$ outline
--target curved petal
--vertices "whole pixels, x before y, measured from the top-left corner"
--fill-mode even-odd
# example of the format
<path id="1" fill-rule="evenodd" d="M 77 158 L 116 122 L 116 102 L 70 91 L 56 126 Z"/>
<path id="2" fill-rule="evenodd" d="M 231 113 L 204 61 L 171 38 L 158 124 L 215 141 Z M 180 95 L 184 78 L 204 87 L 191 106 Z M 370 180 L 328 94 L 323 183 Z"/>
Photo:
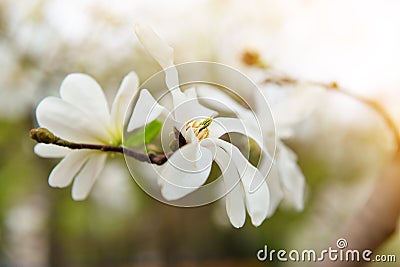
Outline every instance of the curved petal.
<path id="1" fill-rule="evenodd" d="M 197 98 L 194 88 L 190 88 L 182 92 L 179 86 L 178 72 L 174 65 L 170 67 L 164 70 L 166 77 L 166 83 L 170 92 L 171 92 L 174 107 L 173 112 L 175 119 L 180 122 L 186 122 L 189 120 L 196 118 L 207 118 L 216 116 L 218 113 L 200 104 Z"/>
<path id="2" fill-rule="evenodd" d="M 244 107 L 237 102 L 231 97 L 222 91 L 212 86 L 208 85 L 200 85 L 196 88 L 199 98 L 200 102 L 208 103 L 207 105 L 216 110 L 220 110 L 226 113 L 232 113 L 236 115 L 240 119 L 244 122 L 247 129 L 251 129 L 256 132 L 261 126 L 262 130 L 262 121 L 260 121 L 260 125 L 257 124 L 257 117 L 253 111 L 249 109 Z"/>
<path id="3" fill-rule="evenodd" d="M 208 105 L 217 110 L 220 110 L 227 113 L 233 113 L 246 116 L 252 115 L 250 110 L 244 107 L 237 102 L 231 97 L 227 94 L 213 86 L 207 85 L 203 85 L 196 86 L 196 91 L 200 101 L 204 102 Z"/>
<path id="4" fill-rule="evenodd" d="M 185 122 L 196 117 L 202 116 L 205 117 L 211 117 L 215 112 L 199 104 L 196 98 L 189 97 L 184 94 L 179 87 L 179 79 L 177 70 L 174 65 L 174 50 L 149 27 L 149 26 L 141 24 L 136 24 L 135 30 L 138 38 L 144 47 L 159 64 L 164 69 L 166 77 L 166 83 L 172 95 L 174 108 L 175 119 L 181 122 Z"/>
<path id="5" fill-rule="evenodd" d="M 127 130 L 130 131 L 143 127 L 154 120 L 158 117 L 164 112 L 168 112 L 163 106 L 159 105 L 153 97 L 148 90 L 144 89 L 140 91 L 139 98 L 134 108 L 133 113 L 128 124 Z"/>
<path id="6" fill-rule="evenodd" d="M 97 143 L 108 139 L 108 134 L 104 129 L 104 127 L 100 125 L 98 121 L 93 121 L 83 112 L 71 104 L 59 98 L 53 97 L 46 97 L 37 105 L 36 114 L 37 120 L 40 126 L 47 128 L 56 135 L 70 141 L 80 142 Z"/>
<path id="7" fill-rule="evenodd" d="M 209 150 L 196 144 L 187 144 L 173 154 L 165 164 L 161 172 L 161 176 L 159 179 L 159 183 L 163 197 L 168 200 L 176 200 L 183 197 L 197 189 L 206 182 L 210 172 L 212 164 L 212 154 Z"/>
<path id="8" fill-rule="evenodd" d="M 243 226 L 245 222 L 246 216 L 246 210 L 243 192 L 242 186 L 240 182 L 239 174 L 230 156 L 221 148 L 217 147 L 216 152 L 215 161 L 219 166 L 221 170 L 224 181 L 225 187 L 228 192 L 226 196 L 226 207 L 227 213 L 231 223 L 234 227 L 239 228 Z"/>
<path id="9" fill-rule="evenodd" d="M 273 215 L 278 207 L 284 196 L 281 185 L 281 182 L 279 174 L 277 165 L 276 164 L 272 166 L 271 171 L 267 179 L 267 184 L 270 191 L 270 204 L 267 217 L 271 217 Z"/>
<path id="10" fill-rule="evenodd" d="M 229 143 L 219 139 L 213 139 L 214 142 L 228 153 L 231 157 L 234 162 L 241 177 L 242 182 L 246 199 L 246 206 L 251 219 L 254 226 L 259 226 L 264 221 L 267 216 L 269 207 L 270 196 L 268 187 L 264 177 L 254 166 L 250 164 L 237 147 Z M 252 182 L 257 184 L 256 190 L 252 191 L 250 186 Z"/>
<path id="11" fill-rule="evenodd" d="M 52 171 L 49 176 L 49 180 L 48 181 L 50 186 L 55 187 L 66 187 L 71 183 L 73 178 L 79 171 L 85 163 L 86 161 L 93 152 L 89 151 L 79 150 L 81 151 L 74 151 L 70 152 L 67 156 L 58 163 Z"/>
<path id="12" fill-rule="evenodd" d="M 176 120 L 182 122 L 186 122 L 192 119 L 198 118 L 201 119 L 213 117 L 217 115 L 217 112 L 206 107 L 200 104 L 197 98 L 192 96 L 192 92 L 189 91 L 188 96 L 182 93 L 182 95 L 177 98 L 173 95 L 174 101 L 174 108 L 173 112 Z M 172 91 L 178 91 L 176 89 Z"/>
<path id="13" fill-rule="evenodd" d="M 262 157 L 259 165 L 258 168 L 263 176 L 268 178 L 266 178 L 266 180 L 270 193 L 270 202 L 269 209 L 267 217 L 271 217 L 274 213 L 278 207 L 284 196 L 284 194 L 282 190 L 281 181 L 279 174 L 278 164 L 274 164 L 270 165 L 270 161 L 264 157 Z"/>
<path id="14" fill-rule="evenodd" d="M 126 113 L 133 98 L 138 89 L 139 83 L 139 79 L 135 72 L 131 72 L 125 76 L 115 97 L 111 109 L 111 120 L 115 125 L 116 129 L 122 130 L 124 123 Z"/>
<path id="15" fill-rule="evenodd" d="M 100 153 L 95 153 L 91 155 L 87 162 L 79 173 L 76 177 L 73 184 L 72 191 L 72 198 L 75 200 L 82 200 L 86 199 L 94 184 L 99 175 L 105 166 L 105 162 L 107 157 L 106 153 Z"/>
<path id="16" fill-rule="evenodd" d="M 56 146 L 57 145 L 39 143 L 35 145 L 34 150 L 35 154 L 36 154 L 41 157 L 48 158 L 59 158 L 64 157 L 70 153 L 72 152 L 72 150 L 64 147 Z"/>
<path id="17" fill-rule="evenodd" d="M 286 192 L 285 197 L 298 211 L 304 209 L 304 200 L 305 182 L 305 178 L 297 164 L 297 158 L 294 152 L 288 148 L 283 144 L 281 144 L 279 154 L 277 161 L 277 166 L 278 164 L 281 180 L 281 182 L 285 192 Z"/>
<path id="18" fill-rule="evenodd" d="M 189 88 L 184 91 L 184 95 L 188 98 L 194 99 L 192 98 L 197 98 L 197 95 L 195 87 L 191 87 Z"/>
<path id="19" fill-rule="evenodd" d="M 75 73 L 67 76 L 61 84 L 60 93 L 61 98 L 73 105 L 77 107 L 101 123 L 101 125 L 105 126 L 109 124 L 110 114 L 108 104 L 105 96 L 101 87 L 93 78 L 88 75 L 79 73 Z"/>
<path id="20" fill-rule="evenodd" d="M 147 25 L 137 23 L 135 26 L 135 31 L 138 38 L 144 47 L 159 64 L 163 69 L 167 68 L 173 65 L 174 50 L 162 39 L 156 34 L 152 28 Z"/>
<path id="21" fill-rule="evenodd" d="M 293 133 L 292 127 L 299 123 L 312 113 L 316 108 L 321 99 L 322 95 L 324 91 L 321 87 L 301 84 L 293 88 L 289 88 L 282 99 L 282 100 L 272 105 L 272 109 L 276 124 L 277 132 L 281 138 L 289 138 Z M 274 93 L 274 90 L 270 90 L 273 88 L 268 88 L 264 90 L 270 93 L 265 95 L 270 95 Z M 280 87 L 278 91 L 283 91 Z"/>
<path id="22" fill-rule="evenodd" d="M 210 138 L 218 138 L 226 133 L 233 132 L 239 133 L 247 136 L 253 139 L 258 145 L 269 159 L 271 164 L 273 160 L 272 157 L 264 143 L 263 137 L 262 133 L 260 129 L 258 131 L 254 130 L 254 127 L 246 127 L 246 121 L 236 118 L 222 117 L 218 117 L 220 118 L 215 118 L 209 127 L 210 133 Z"/>

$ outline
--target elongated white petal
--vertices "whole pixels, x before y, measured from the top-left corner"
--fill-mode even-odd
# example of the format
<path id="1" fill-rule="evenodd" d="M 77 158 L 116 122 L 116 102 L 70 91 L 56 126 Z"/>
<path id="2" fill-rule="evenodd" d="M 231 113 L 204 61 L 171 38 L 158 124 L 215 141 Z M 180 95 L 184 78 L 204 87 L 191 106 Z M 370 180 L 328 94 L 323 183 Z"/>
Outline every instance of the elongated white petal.
<path id="1" fill-rule="evenodd" d="M 168 200 L 175 200 L 183 197 L 197 189 L 206 182 L 210 172 L 212 164 L 212 156 L 211 151 L 198 145 L 200 144 L 187 144 L 173 154 L 165 164 L 161 172 L 161 176 L 159 179 L 159 183 L 163 197 Z"/>
<path id="2" fill-rule="evenodd" d="M 213 143 L 214 142 L 228 153 L 229 153 L 233 160 L 241 177 L 242 182 L 246 199 L 246 207 L 251 218 L 253 226 L 258 226 L 264 221 L 267 216 L 269 207 L 269 203 L 270 199 L 269 190 L 264 177 L 254 166 L 250 164 L 237 147 L 229 143 L 219 139 L 213 139 Z M 252 182 L 255 182 L 257 185 L 255 192 L 250 190 L 250 186 Z"/>
<path id="3" fill-rule="evenodd" d="M 153 97 L 148 90 L 144 89 L 140 91 L 139 98 L 135 106 L 127 128 L 128 131 L 132 131 L 139 128 L 143 127 L 154 120 L 158 117 L 164 112 L 169 112 L 165 108 L 158 104 L 156 100 Z"/>
<path id="4" fill-rule="evenodd" d="M 247 114 L 251 115 L 251 110 L 244 107 L 237 102 L 231 97 L 227 94 L 213 86 L 207 85 L 200 85 L 196 87 L 196 91 L 198 96 L 200 100 L 208 105 L 214 109 L 223 111 L 229 113 L 235 113 L 239 115 L 243 115 L 246 116 Z M 250 116 L 253 117 L 255 116 Z"/>
<path id="5" fill-rule="evenodd" d="M 164 69 L 169 67 L 173 65 L 174 50 L 162 39 L 156 34 L 152 28 L 147 25 L 137 23 L 135 26 L 135 31 L 138 38 L 144 47 L 150 54 L 160 65 Z"/>
<path id="6" fill-rule="evenodd" d="M 206 103 L 210 107 L 216 110 L 225 112 L 226 113 L 231 113 L 236 114 L 237 117 L 242 120 L 246 128 L 251 130 L 257 132 L 259 128 L 263 126 L 263 117 L 257 118 L 254 112 L 249 109 L 244 107 L 227 94 L 213 86 L 207 85 L 200 85 L 195 88 L 201 103 Z M 260 119 L 260 125 L 258 125 L 257 120 Z"/>
<path id="7" fill-rule="evenodd" d="M 317 106 L 320 101 L 323 91 L 322 89 L 316 86 L 299 85 L 294 88 L 288 89 L 284 97 L 278 102 L 271 106 L 275 121 L 278 135 L 282 138 L 289 138 L 293 132 L 291 128 L 303 120 L 313 112 Z M 271 88 L 266 88 L 265 90 L 267 96 L 273 94 L 274 90 Z M 275 90 L 282 90 L 281 88 Z"/>
<path id="8" fill-rule="evenodd" d="M 103 169 L 105 165 L 105 163 L 107 156 L 105 153 L 93 153 L 87 161 L 87 162 L 79 173 L 76 177 L 73 184 L 72 191 L 72 198 L 75 200 L 82 200 L 86 199 L 92 188 L 96 180 Z"/>
<path id="9" fill-rule="evenodd" d="M 131 72 L 125 76 L 115 97 L 111 109 L 111 119 L 114 123 L 118 130 L 123 128 L 125 116 L 128 108 L 131 101 L 138 89 L 139 84 L 139 80 L 135 72 Z"/>
<path id="10" fill-rule="evenodd" d="M 65 187 L 69 185 L 72 181 L 73 177 L 77 174 L 82 167 L 93 152 L 89 151 L 79 150 L 81 151 L 73 151 L 70 153 L 63 159 L 58 163 L 52 171 L 49 176 L 49 185 L 53 187 Z"/>
<path id="11" fill-rule="evenodd" d="M 217 147 L 216 152 L 215 161 L 219 166 L 221 170 L 224 181 L 225 187 L 228 192 L 226 196 L 226 207 L 227 213 L 231 223 L 234 227 L 239 228 L 243 226 L 245 222 L 246 216 L 246 210 L 244 198 L 243 191 L 238 171 L 230 156 L 221 148 Z"/>
<path id="12" fill-rule="evenodd" d="M 275 165 L 273 165 L 268 177 L 267 178 L 267 184 L 270 191 L 270 204 L 268 212 L 268 217 L 271 217 L 275 212 L 277 208 L 282 200 L 284 196 L 282 189 L 280 175 L 279 177 L 278 167 L 276 163 Z"/>
<path id="13" fill-rule="evenodd" d="M 37 107 L 36 114 L 37 120 L 40 126 L 47 128 L 56 135 L 70 141 L 96 143 L 103 140 L 107 140 L 108 135 L 103 126 L 99 124 L 99 122 L 89 118 L 85 113 L 71 104 L 59 98 L 53 97 L 46 97 L 41 101 Z"/>
<path id="14" fill-rule="evenodd" d="M 281 181 L 279 174 L 279 168 L 278 164 L 272 164 L 271 166 L 269 159 L 262 157 L 258 168 L 260 172 L 266 179 L 267 184 L 270 192 L 270 202 L 269 209 L 267 217 L 271 217 L 279 205 L 284 196 L 282 188 Z"/>
<path id="15" fill-rule="evenodd" d="M 197 98 L 192 98 L 186 97 L 184 94 L 184 99 L 183 99 L 177 104 L 174 103 L 174 115 L 176 120 L 182 122 L 186 122 L 192 119 L 203 119 L 213 117 L 217 115 L 217 114 L 218 113 L 213 110 L 209 109 L 202 105 L 198 102 Z"/>
<path id="16" fill-rule="evenodd" d="M 54 145 L 50 144 L 44 144 L 40 143 L 35 145 L 34 150 L 35 154 L 36 154 L 41 157 L 48 158 L 59 158 L 63 157 L 72 152 L 73 151 L 67 148 Z"/>
<path id="17" fill-rule="evenodd" d="M 187 89 L 184 92 L 184 93 L 186 97 L 191 99 L 196 98 L 197 98 L 196 88 L 195 87 L 191 87 Z"/>
<path id="18" fill-rule="evenodd" d="M 85 74 L 78 73 L 74 73 L 67 76 L 61 84 L 60 93 L 61 98 L 85 112 L 87 114 L 95 119 L 105 126 L 108 125 L 110 118 L 110 113 L 107 101 L 103 91 L 99 84 L 91 77 Z"/>
<path id="19" fill-rule="evenodd" d="M 262 150 L 269 159 L 272 164 L 272 157 L 267 148 L 264 142 L 262 134 L 260 128 L 257 132 L 253 127 L 246 127 L 246 122 L 240 119 L 234 118 L 223 117 L 219 117 L 214 119 L 210 126 L 208 127 L 210 132 L 210 137 L 214 138 L 218 138 L 226 133 L 233 132 L 239 133 L 247 136 L 254 140 Z M 254 184 L 251 189 L 253 190 L 255 189 Z"/>
<path id="20" fill-rule="evenodd" d="M 280 148 L 277 164 L 279 168 L 282 185 L 286 193 L 285 198 L 293 205 L 296 210 L 302 210 L 304 206 L 305 178 L 297 164 L 297 158 L 294 152 L 288 148 L 283 144 L 279 145 L 279 150 Z"/>
<path id="21" fill-rule="evenodd" d="M 149 26 L 142 24 L 137 24 L 135 28 L 136 34 L 138 38 L 144 47 L 159 64 L 164 69 L 166 77 L 166 83 L 172 95 L 174 108 L 173 112 L 176 120 L 183 122 L 200 116 L 207 117 L 211 117 L 217 113 L 199 104 L 196 98 L 184 94 L 179 87 L 179 81 L 177 69 L 175 68 L 173 59 L 174 55 L 173 47 L 171 47 L 154 32 Z"/>
<path id="22" fill-rule="evenodd" d="M 238 183 L 226 196 L 226 207 L 227 213 L 231 223 L 234 227 L 239 228 L 243 226 L 245 222 L 246 216 L 246 212 L 245 203 L 243 195 L 243 191 L 241 183 Z"/>
<path id="23" fill-rule="evenodd" d="M 184 95 L 179 87 L 179 81 L 177 69 L 174 65 L 174 51 L 172 47 L 171 47 L 153 31 L 153 29 L 146 25 L 142 24 L 136 24 L 135 29 L 136 34 L 139 40 L 144 47 L 163 69 L 165 73 L 167 86 L 172 95 L 174 108 L 187 99 L 188 98 Z"/>
<path id="24" fill-rule="evenodd" d="M 180 90 L 179 83 L 178 74 L 176 68 L 173 66 L 164 70 L 166 75 L 166 82 L 170 92 L 172 96 L 174 109 L 173 108 L 173 113 L 176 120 L 184 123 L 191 119 L 198 118 L 207 118 L 216 116 L 217 112 L 206 107 L 200 104 L 198 100 L 196 95 L 195 88 L 191 88 L 187 89 L 184 93 Z"/>

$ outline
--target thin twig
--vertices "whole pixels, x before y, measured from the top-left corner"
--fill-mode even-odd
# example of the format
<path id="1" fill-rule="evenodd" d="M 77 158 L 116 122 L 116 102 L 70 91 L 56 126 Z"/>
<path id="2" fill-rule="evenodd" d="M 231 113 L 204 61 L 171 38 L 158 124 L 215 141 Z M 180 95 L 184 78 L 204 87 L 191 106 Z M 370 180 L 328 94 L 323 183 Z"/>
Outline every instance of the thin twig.
<path id="1" fill-rule="evenodd" d="M 145 153 L 136 151 L 132 149 L 127 148 L 120 146 L 115 146 L 95 144 L 90 144 L 70 142 L 62 139 L 58 137 L 53 134 L 48 130 L 44 128 L 39 128 L 30 130 L 30 137 L 39 143 L 51 144 L 72 149 L 85 149 L 96 150 L 106 152 L 110 152 L 121 153 L 138 160 L 142 162 L 147 162 L 153 164 L 159 165 L 163 165 L 168 159 L 172 154 L 172 152 L 165 154 Z"/>
<path id="2" fill-rule="evenodd" d="M 360 96 L 353 93 L 340 86 L 336 82 L 328 83 L 319 82 L 313 81 L 301 81 L 291 77 L 284 75 L 273 74 L 268 78 L 264 80 L 264 83 L 271 83 L 279 85 L 283 85 L 287 84 L 291 85 L 304 84 L 308 84 L 312 85 L 319 86 L 328 90 L 336 91 L 353 99 L 371 108 L 383 118 L 386 124 L 390 129 L 393 133 L 396 140 L 397 146 L 397 151 L 400 152 L 400 132 L 396 124 L 392 118 L 384 108 L 377 102 L 371 99 Z"/>

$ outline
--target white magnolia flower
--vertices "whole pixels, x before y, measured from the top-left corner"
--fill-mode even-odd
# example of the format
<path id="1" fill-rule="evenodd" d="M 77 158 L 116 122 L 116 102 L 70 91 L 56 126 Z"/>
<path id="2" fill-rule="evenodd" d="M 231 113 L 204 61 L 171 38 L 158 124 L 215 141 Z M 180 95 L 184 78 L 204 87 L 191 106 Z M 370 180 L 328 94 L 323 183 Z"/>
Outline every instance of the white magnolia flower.
<path id="1" fill-rule="evenodd" d="M 269 205 L 269 190 L 265 178 L 256 167 L 250 164 L 237 147 L 219 138 L 224 134 L 230 132 L 237 132 L 248 136 L 255 140 L 264 151 L 268 153 L 264 146 L 262 137 L 251 129 L 246 129 L 242 120 L 235 118 L 219 117 L 213 118 L 217 113 L 201 105 L 198 101 L 194 88 L 182 92 L 179 87 L 178 74 L 173 62 L 173 49 L 162 40 L 148 27 L 141 25 L 136 25 L 136 31 L 137 35 L 142 44 L 152 56 L 164 69 L 166 76 L 166 82 L 172 97 L 173 102 L 172 119 L 169 111 L 158 103 L 145 88 L 141 91 L 128 126 L 128 131 L 140 128 L 161 115 L 167 115 L 166 123 L 171 123 L 171 127 L 177 128 L 188 143 L 176 151 L 162 168 L 159 183 L 163 197 L 168 200 L 175 200 L 183 197 L 201 187 L 206 181 L 210 173 L 212 161 L 215 160 L 223 172 L 223 178 L 227 189 L 231 189 L 226 196 L 226 207 L 228 215 L 233 226 L 240 227 L 244 224 L 247 210 L 251 218 L 253 225 L 257 226 L 261 224 L 267 216 Z M 252 188 L 255 185 L 259 187 Z"/>
<path id="2" fill-rule="evenodd" d="M 90 76 L 83 74 L 70 74 L 63 80 L 60 90 L 60 97 L 47 97 L 41 101 L 37 107 L 36 114 L 37 120 L 40 126 L 48 129 L 57 136 L 68 141 L 80 143 L 110 145 L 121 146 L 124 120 L 125 113 L 138 87 L 138 79 L 135 73 L 131 72 L 123 79 L 110 110 L 105 96 L 99 84 Z M 72 189 L 72 199 L 81 201 L 87 197 L 93 185 L 105 166 L 107 154 L 101 151 L 85 150 L 74 150 L 49 144 L 37 144 L 34 149 L 37 155 L 48 158 L 63 158 L 52 171 L 49 177 L 49 184 L 53 187 L 67 187 L 75 177 Z"/>
<path id="3" fill-rule="evenodd" d="M 275 158 L 275 162 L 270 169 L 269 161 L 263 157 L 259 168 L 263 175 L 269 174 L 267 181 L 270 191 L 270 204 L 268 216 L 271 216 L 283 199 L 297 210 L 303 210 L 304 204 L 305 178 L 300 168 L 297 164 L 297 155 L 288 147 L 282 141 L 293 136 L 293 126 L 303 120 L 314 110 L 317 99 L 321 94 L 322 90 L 321 88 L 299 86 L 296 88 L 273 88 L 273 86 L 268 86 L 268 88 L 262 87 L 261 90 L 268 100 L 274 117 L 275 128 L 267 124 L 261 124 L 262 130 L 266 139 L 264 143 L 268 144 L 270 138 L 276 132 L 277 142 Z M 209 96 L 209 104 L 220 102 L 225 104 L 224 112 L 230 112 L 234 111 L 245 124 L 247 129 L 253 129 L 257 126 L 253 119 L 248 119 L 253 116 L 251 111 L 238 103 L 224 93 L 209 86 L 204 86 L 198 90 L 200 96 Z M 255 112 L 259 114 L 265 114 L 267 108 L 262 100 L 256 107 Z M 219 109 L 224 108 L 224 106 L 218 106 Z M 260 99 L 254 99 L 256 102 Z"/>

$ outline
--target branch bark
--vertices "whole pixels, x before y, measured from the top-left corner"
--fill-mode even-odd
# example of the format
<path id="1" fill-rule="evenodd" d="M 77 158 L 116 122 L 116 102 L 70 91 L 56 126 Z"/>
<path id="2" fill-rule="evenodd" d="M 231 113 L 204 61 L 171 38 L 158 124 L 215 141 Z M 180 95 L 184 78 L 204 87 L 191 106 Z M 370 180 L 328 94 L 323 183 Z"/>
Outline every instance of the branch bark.
<path id="1" fill-rule="evenodd" d="M 158 165 L 163 165 L 168 159 L 172 154 L 172 152 L 165 154 L 145 153 L 141 152 L 131 149 L 120 146 L 116 146 L 93 144 L 75 143 L 64 140 L 56 136 L 48 130 L 44 128 L 38 128 L 30 130 L 30 137 L 34 140 L 39 143 L 51 144 L 59 146 L 66 147 L 72 149 L 84 149 L 97 150 L 105 152 L 110 152 L 121 153 L 140 161 Z"/>

